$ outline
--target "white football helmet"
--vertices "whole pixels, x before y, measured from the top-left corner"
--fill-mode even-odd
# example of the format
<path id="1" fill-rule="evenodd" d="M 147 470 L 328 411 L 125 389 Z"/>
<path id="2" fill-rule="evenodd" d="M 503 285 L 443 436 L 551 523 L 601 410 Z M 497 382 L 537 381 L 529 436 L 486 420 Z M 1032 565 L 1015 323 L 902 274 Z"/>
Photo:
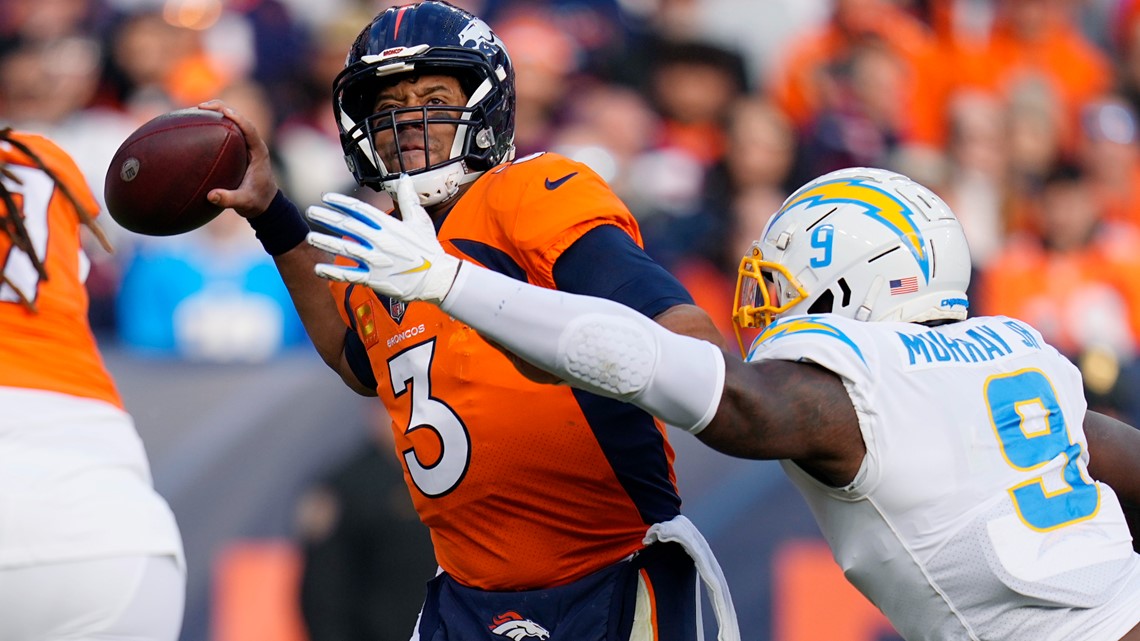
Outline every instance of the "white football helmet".
<path id="1" fill-rule="evenodd" d="M 833 313 L 858 320 L 920 322 L 943 319 L 962 320 L 969 312 L 966 291 L 972 270 L 969 251 L 962 227 L 944 201 L 925 187 L 898 173 L 874 168 L 850 168 L 829 173 L 806 184 L 790 196 L 768 222 L 762 236 L 742 260 L 738 276 L 734 322 L 738 329 L 765 327 L 781 316 L 815 313 Z"/>

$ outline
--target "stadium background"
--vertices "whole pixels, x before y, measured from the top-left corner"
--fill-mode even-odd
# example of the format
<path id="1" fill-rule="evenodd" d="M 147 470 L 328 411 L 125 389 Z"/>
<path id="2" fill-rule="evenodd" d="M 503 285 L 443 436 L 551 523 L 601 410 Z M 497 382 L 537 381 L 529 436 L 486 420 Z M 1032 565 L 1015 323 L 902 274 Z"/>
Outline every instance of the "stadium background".
<path id="1" fill-rule="evenodd" d="M 962 216 L 975 256 L 974 311 L 1010 313 L 1031 320 L 1083 367 L 1093 406 L 1136 421 L 1140 388 L 1133 365 L 1140 334 L 1140 165 L 1136 121 L 1140 89 L 1137 1 L 1125 0 L 469 0 L 457 3 L 487 18 L 511 50 L 519 78 L 518 141 L 521 153 L 550 148 L 586 161 L 610 181 L 642 222 L 648 251 L 682 278 L 732 340 L 727 320 L 736 259 L 791 188 L 824 171 L 857 163 L 901 170 L 940 192 Z M 182 527 L 190 566 L 184 641 L 304 641 L 298 603 L 303 498 L 316 483 L 375 440 L 376 413 L 331 375 L 309 347 L 276 274 L 242 220 L 226 215 L 200 231 L 170 240 L 137 237 L 102 219 L 118 248 L 114 256 L 92 247 L 91 319 L 150 455 L 157 489 L 169 499 Z M 0 123 L 50 135 L 75 156 L 99 195 L 110 155 L 132 129 L 156 114 L 220 96 L 254 119 L 269 140 L 284 190 L 304 205 L 326 190 L 353 191 L 331 124 L 329 88 L 353 36 L 386 2 L 349 0 L 5 0 L 0 3 Z M 884 641 L 895 638 L 882 617 L 842 581 L 805 506 L 775 463 L 729 459 L 709 451 L 687 434 L 673 433 L 685 512 L 707 535 L 732 587 L 746 638 L 779 641 Z"/>

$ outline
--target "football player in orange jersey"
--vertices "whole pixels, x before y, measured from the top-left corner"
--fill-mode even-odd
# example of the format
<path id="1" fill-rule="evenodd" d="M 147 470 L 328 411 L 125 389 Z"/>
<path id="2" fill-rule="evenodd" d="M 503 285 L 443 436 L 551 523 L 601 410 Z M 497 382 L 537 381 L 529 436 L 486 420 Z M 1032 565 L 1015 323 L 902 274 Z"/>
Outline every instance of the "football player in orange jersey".
<path id="1" fill-rule="evenodd" d="M 699 638 L 698 573 L 710 590 L 723 640 L 739 637 L 727 587 L 706 542 L 682 514 L 672 465 L 673 453 L 663 425 L 636 407 L 562 386 L 542 385 L 519 374 L 511 360 L 471 328 L 424 302 L 408 304 L 347 283 L 328 284 L 313 273 L 329 256 L 304 242 L 309 229 L 299 212 L 278 190 L 263 142 L 248 120 L 218 101 L 202 105 L 225 113 L 243 128 L 250 151 L 250 167 L 239 189 L 212 191 L 212 200 L 247 217 L 277 264 L 318 352 L 354 391 L 380 397 L 393 419 L 395 450 L 418 513 L 430 530 L 441 573 L 431 582 L 415 635 L 427 639 L 539 638 L 679 641 Z M 510 59 L 501 41 L 482 20 L 445 2 L 431 1 L 385 9 L 360 33 L 334 86 L 334 108 L 348 165 L 359 184 L 395 195 L 397 179 L 407 173 L 442 242 L 453 254 L 525 282 L 619 301 L 677 332 L 721 344 L 720 333 L 677 280 L 644 253 L 636 220 L 604 181 L 585 165 L 551 153 L 514 160 L 514 77 Z"/>
<path id="2" fill-rule="evenodd" d="M 83 284 L 89 264 L 80 244 L 80 228 L 87 225 L 110 248 L 93 220 L 100 208 L 74 161 L 48 138 L 2 129 L 0 133 L 0 589 L 0 639 L 8 640 L 175 641 L 179 635 L 184 604 L 185 574 L 181 540 L 175 520 L 165 501 L 154 491 L 144 449 L 112 379 L 105 368 L 87 320 L 88 299 Z"/>

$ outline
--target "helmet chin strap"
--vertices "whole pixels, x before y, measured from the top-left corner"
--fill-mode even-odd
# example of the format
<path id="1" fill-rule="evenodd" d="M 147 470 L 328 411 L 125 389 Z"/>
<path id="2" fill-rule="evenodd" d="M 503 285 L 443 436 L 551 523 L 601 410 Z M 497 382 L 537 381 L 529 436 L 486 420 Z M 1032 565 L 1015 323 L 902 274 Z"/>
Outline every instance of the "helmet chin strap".
<path id="1" fill-rule="evenodd" d="M 466 163 L 459 162 L 411 176 L 413 185 L 422 206 L 428 207 L 446 202 L 457 195 L 461 186 L 474 181 L 481 176 L 483 172 L 466 172 Z M 382 182 L 383 189 L 395 200 L 397 196 L 396 190 L 398 180 L 391 180 Z"/>
<path id="2" fill-rule="evenodd" d="M 885 280 L 880 274 L 874 280 L 868 290 L 867 295 L 855 314 L 855 319 L 859 321 L 868 321 L 871 317 L 873 306 L 879 295 Z"/>

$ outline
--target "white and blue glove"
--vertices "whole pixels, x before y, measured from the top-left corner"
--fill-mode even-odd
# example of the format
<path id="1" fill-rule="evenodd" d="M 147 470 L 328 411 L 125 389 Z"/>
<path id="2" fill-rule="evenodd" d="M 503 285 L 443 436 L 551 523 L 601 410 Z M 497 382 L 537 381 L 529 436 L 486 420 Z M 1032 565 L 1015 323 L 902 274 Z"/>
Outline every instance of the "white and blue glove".
<path id="1" fill-rule="evenodd" d="M 326 193 L 321 199 L 327 207 L 316 205 L 307 208 L 306 216 L 309 220 L 335 233 L 310 232 L 307 237 L 309 244 L 317 248 L 355 261 L 359 266 L 319 264 L 314 268 L 317 275 L 327 279 L 365 285 L 386 296 L 405 301 L 424 301 L 439 305 L 451 288 L 461 263 L 459 259 L 445 253 L 436 236 L 436 231 L 430 216 L 420 204 L 411 178 L 404 174 L 397 184 L 397 201 L 403 220 L 399 220 L 360 200 L 338 193 Z"/>

